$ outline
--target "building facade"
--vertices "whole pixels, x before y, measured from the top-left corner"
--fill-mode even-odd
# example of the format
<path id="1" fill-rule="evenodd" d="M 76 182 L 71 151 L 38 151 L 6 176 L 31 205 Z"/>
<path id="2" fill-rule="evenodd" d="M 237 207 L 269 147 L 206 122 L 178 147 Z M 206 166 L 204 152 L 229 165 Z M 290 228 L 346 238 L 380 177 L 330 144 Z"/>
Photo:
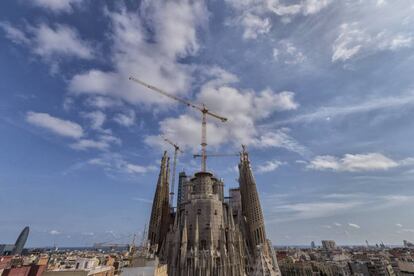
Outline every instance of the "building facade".
<path id="1" fill-rule="evenodd" d="M 234 276 L 241 275 L 280 275 L 275 253 L 266 235 L 262 210 L 247 151 L 243 149 L 239 165 L 239 180 L 240 188 L 230 190 L 230 200 L 224 199 L 224 183 L 210 172 L 197 172 L 189 179 L 183 177 L 182 179 L 179 203 L 175 211 L 172 207 L 168 208 L 169 166 L 169 159 L 165 152 L 162 159 L 159 177 L 156 188 L 149 226 L 148 238 L 150 251 L 159 258 L 160 262 L 167 264 L 169 276 L 200 275 Z"/>

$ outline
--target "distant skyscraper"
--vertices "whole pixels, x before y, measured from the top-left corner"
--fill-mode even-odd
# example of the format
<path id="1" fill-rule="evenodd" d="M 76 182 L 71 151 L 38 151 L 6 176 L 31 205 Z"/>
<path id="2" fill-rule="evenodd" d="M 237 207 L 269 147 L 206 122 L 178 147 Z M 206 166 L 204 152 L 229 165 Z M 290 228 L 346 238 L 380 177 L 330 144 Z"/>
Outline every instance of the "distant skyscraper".
<path id="1" fill-rule="evenodd" d="M 29 228 L 27 225 L 22 231 L 16 241 L 15 246 L 12 252 L 12 255 L 21 255 L 21 254 L 23 250 L 29 234 Z"/>
<path id="2" fill-rule="evenodd" d="M 311 243 L 311 247 L 312 249 L 316 248 L 315 242 L 313 240 Z"/>

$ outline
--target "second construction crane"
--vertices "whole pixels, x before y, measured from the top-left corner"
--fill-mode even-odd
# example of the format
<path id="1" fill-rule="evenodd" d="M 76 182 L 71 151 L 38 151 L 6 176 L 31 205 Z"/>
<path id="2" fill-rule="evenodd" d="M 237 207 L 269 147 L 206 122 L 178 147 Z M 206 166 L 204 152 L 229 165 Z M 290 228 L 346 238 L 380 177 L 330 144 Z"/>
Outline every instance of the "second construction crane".
<path id="1" fill-rule="evenodd" d="M 203 103 L 201 106 L 193 103 L 189 101 L 179 98 L 160 89 L 144 82 L 131 76 L 129 80 L 133 81 L 145 87 L 161 94 L 172 99 L 184 104 L 197 110 L 202 113 L 201 144 L 201 155 L 202 159 L 201 164 L 201 170 L 206 172 L 206 160 L 207 156 L 206 152 L 207 142 L 207 115 L 208 115 L 221 121 L 222 122 L 226 122 L 227 118 L 221 116 L 209 111 L 209 110 Z"/>
<path id="2" fill-rule="evenodd" d="M 179 152 L 183 153 L 183 152 L 178 145 L 174 143 L 167 138 L 163 137 L 164 141 L 165 141 L 174 147 L 174 153 L 173 168 L 171 184 L 170 199 L 170 204 L 172 208 L 174 206 L 173 203 L 175 187 L 175 177 L 176 171 L 177 157 Z"/>

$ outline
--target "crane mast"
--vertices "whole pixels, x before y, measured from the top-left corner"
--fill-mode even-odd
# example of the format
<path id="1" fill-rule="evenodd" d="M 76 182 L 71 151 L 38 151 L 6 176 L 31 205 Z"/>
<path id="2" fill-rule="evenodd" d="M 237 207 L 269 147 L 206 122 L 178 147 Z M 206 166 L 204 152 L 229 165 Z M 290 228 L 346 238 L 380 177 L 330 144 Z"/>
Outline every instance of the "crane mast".
<path id="1" fill-rule="evenodd" d="M 207 107 L 203 103 L 201 106 L 194 104 L 191 102 L 180 98 L 170 94 L 152 85 L 146 83 L 134 77 L 130 76 L 129 80 L 133 81 L 151 90 L 159 93 L 163 95 L 179 102 L 195 109 L 202 113 L 202 117 L 201 140 L 201 169 L 203 172 L 206 171 L 206 163 L 207 155 L 206 157 L 207 137 L 207 115 L 219 120 L 222 122 L 226 122 L 227 118 L 221 116 L 209 111 Z"/>
<path id="2" fill-rule="evenodd" d="M 173 168 L 171 184 L 171 190 L 169 196 L 170 194 L 170 201 L 171 207 L 173 207 L 173 203 L 175 187 L 175 180 L 176 168 L 178 152 L 179 152 L 183 153 L 179 146 L 168 139 L 164 137 L 163 136 L 164 140 L 165 141 L 174 147 L 174 151 Z"/>

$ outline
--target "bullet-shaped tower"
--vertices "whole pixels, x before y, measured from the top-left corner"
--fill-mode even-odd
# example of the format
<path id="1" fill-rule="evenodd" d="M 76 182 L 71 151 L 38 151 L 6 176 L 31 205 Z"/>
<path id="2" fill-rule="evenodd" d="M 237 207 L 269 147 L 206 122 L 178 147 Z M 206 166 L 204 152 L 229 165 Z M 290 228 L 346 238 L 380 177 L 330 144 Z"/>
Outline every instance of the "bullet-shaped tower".
<path id="1" fill-rule="evenodd" d="M 160 170 L 153 202 L 148 232 L 148 238 L 151 248 L 153 252 L 158 252 L 160 249 L 165 236 L 168 231 L 169 224 L 170 220 L 169 195 L 169 158 L 166 151 L 165 151 L 161 160 Z"/>
<path id="2" fill-rule="evenodd" d="M 246 220 L 246 230 L 248 246 L 253 258 L 250 262 L 251 263 L 252 275 L 280 275 L 280 273 L 274 252 L 271 247 L 270 241 L 267 239 L 266 235 L 263 212 L 261 206 L 259 196 L 250 163 L 249 157 L 245 146 L 243 146 L 239 166 L 239 180 L 242 208 L 242 216 L 244 216 Z M 268 264 L 269 266 L 265 270 L 269 272 L 263 273 L 263 264 Z M 262 265 L 257 265 L 259 263 Z"/>
<path id="3" fill-rule="evenodd" d="M 16 241 L 14 248 L 12 252 L 12 255 L 21 255 L 28 237 L 29 233 L 29 228 L 27 225 L 22 231 Z"/>

